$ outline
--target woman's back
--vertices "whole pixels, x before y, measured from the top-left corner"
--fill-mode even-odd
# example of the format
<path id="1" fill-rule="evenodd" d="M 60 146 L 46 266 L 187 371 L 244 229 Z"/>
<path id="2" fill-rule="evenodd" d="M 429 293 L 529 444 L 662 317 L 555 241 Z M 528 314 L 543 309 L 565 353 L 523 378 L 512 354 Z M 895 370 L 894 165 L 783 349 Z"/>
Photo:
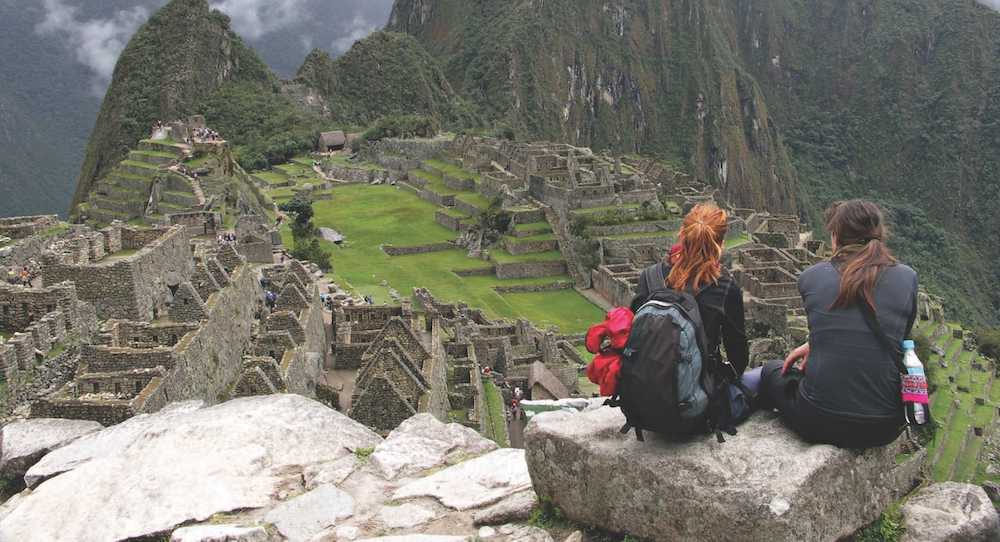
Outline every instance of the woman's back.
<path id="1" fill-rule="evenodd" d="M 899 371 L 893 357 L 868 325 L 859 303 L 846 307 L 833 308 L 840 289 L 841 275 L 836 266 L 829 262 L 822 262 L 804 271 L 798 281 L 810 328 L 808 369 L 799 393 L 816 408 L 833 416 L 860 419 L 892 419 L 900 416 L 901 408 Z M 875 290 L 875 302 L 879 324 L 892 342 L 899 343 L 910 334 L 916 316 L 917 274 L 904 264 L 885 267 L 879 277 Z"/>

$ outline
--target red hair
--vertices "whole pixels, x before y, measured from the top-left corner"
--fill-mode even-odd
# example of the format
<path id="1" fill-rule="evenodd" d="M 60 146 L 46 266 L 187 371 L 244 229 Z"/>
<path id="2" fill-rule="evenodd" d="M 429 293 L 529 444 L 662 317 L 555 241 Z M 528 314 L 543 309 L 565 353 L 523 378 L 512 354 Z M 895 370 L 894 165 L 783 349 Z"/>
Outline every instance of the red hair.
<path id="1" fill-rule="evenodd" d="M 671 254 L 670 261 L 672 268 L 666 282 L 668 287 L 677 290 L 683 290 L 689 287 L 696 289 L 710 283 L 715 283 L 721 275 L 721 258 L 728 226 L 728 214 L 714 204 L 699 204 L 694 207 L 685 218 L 679 233 L 680 250 Z"/>

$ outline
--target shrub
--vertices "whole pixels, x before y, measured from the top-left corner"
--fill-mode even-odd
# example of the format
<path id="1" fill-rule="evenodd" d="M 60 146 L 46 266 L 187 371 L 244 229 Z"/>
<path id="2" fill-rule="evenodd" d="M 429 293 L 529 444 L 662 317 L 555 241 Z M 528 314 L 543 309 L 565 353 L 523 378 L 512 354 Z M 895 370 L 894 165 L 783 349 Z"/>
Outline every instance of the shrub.
<path id="1" fill-rule="evenodd" d="M 382 117 L 370 128 L 364 132 L 361 139 L 365 142 L 378 141 L 383 139 L 392 138 L 433 137 L 437 135 L 440 130 L 440 125 L 437 120 L 432 117 L 417 115 L 399 115 Z"/>
<path id="2" fill-rule="evenodd" d="M 980 353 L 995 360 L 1000 360 L 1000 328 L 981 328 L 976 330 L 976 336 Z"/>

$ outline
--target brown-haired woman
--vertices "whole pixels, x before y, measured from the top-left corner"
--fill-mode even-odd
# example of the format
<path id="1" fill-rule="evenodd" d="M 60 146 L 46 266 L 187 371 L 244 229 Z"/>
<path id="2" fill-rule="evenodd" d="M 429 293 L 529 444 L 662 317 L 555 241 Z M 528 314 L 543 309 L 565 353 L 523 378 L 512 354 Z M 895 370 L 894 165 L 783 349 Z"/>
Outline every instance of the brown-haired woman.
<path id="1" fill-rule="evenodd" d="M 684 219 L 679 235 L 678 244 L 674 246 L 664 262 L 655 264 L 656 276 L 662 277 L 660 284 L 648 284 L 645 273 L 641 274 L 636 296 L 631 308 L 635 313 L 656 289 L 667 287 L 679 291 L 689 290 L 694 292 L 705 330 L 708 351 L 707 356 L 715 362 L 721 360 L 720 345 L 724 345 L 727 358 L 739 375 L 744 371 L 748 363 L 748 347 L 746 334 L 742 291 L 721 263 L 725 238 L 728 227 L 728 214 L 713 204 L 699 204 L 692 209 Z"/>
<path id="2" fill-rule="evenodd" d="M 760 406 L 778 409 L 789 425 L 806 440 L 849 448 L 864 448 L 886 445 L 899 437 L 904 421 L 900 390 L 901 382 L 894 356 L 867 323 L 863 310 L 872 310 L 889 340 L 899 343 L 909 335 L 915 320 L 917 297 L 917 275 L 912 269 L 897 262 L 885 243 L 887 234 L 883 213 L 877 205 L 862 199 L 835 203 L 826 213 L 826 227 L 831 236 L 834 255 L 831 260 L 814 265 L 801 274 L 798 283 L 809 325 L 809 341 L 792 352 L 784 361 L 772 362 L 763 368 L 760 392 Z"/>

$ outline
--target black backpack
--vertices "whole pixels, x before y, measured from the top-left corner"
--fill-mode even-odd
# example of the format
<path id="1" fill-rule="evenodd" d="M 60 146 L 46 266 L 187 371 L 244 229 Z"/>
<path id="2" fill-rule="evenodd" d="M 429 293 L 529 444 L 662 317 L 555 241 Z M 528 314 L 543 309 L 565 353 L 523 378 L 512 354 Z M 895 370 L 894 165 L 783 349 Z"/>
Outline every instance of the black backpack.
<path id="1" fill-rule="evenodd" d="M 638 305 L 627 345 L 624 351 L 617 393 L 608 401 L 608 405 L 621 408 L 626 418 L 623 434 L 635 429 L 638 440 L 644 441 L 643 431 L 647 430 L 671 436 L 683 436 L 715 431 L 720 443 L 724 441 L 721 431 L 735 435 L 735 422 L 730 415 L 729 383 L 740 382 L 730 364 L 728 373 L 713 356 L 707 355 L 707 343 L 699 306 L 696 297 L 704 290 L 680 292 L 667 288 L 665 282 L 668 271 L 666 264 L 658 264 L 644 270 L 644 278 L 652 291 L 647 298 L 635 301 Z"/>

